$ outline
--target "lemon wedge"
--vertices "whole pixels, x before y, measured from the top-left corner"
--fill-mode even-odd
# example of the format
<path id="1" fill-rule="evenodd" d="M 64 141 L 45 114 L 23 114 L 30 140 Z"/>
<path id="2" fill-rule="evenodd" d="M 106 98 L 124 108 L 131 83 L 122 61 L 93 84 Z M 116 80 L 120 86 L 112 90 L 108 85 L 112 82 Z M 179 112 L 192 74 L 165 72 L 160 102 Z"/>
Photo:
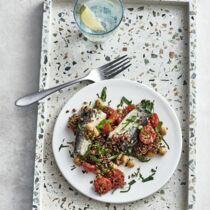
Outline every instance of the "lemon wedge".
<path id="1" fill-rule="evenodd" d="M 87 27 L 92 30 L 96 32 L 104 32 L 105 30 L 105 29 L 101 23 L 87 5 L 82 5 L 80 9 L 80 18 L 86 26 Z"/>

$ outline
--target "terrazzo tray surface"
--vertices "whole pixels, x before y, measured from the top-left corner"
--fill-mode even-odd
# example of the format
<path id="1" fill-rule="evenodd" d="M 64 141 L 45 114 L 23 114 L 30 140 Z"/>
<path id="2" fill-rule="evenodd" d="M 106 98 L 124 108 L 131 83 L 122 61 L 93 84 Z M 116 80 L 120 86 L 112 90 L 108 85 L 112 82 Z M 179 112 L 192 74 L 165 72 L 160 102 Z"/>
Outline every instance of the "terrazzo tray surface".
<path id="1" fill-rule="evenodd" d="M 100 203 L 82 195 L 72 188 L 65 180 L 58 169 L 53 156 L 51 143 L 54 124 L 57 116 L 68 99 L 79 90 L 89 84 L 84 82 L 65 89 L 41 101 L 38 106 L 37 134 L 34 179 L 33 210 L 57 210 L 61 209 L 80 210 L 135 210 L 139 209 L 148 210 L 156 209 L 161 210 L 169 209 L 176 210 L 194 209 L 195 199 L 195 143 L 196 139 L 195 132 L 195 97 L 196 91 L 195 82 L 196 78 L 195 65 L 195 43 L 196 39 L 195 28 L 195 1 L 189 1 L 129 1 L 125 2 L 125 17 L 118 30 L 111 40 L 101 44 L 95 44 L 88 41 L 78 30 L 73 18 L 72 9 L 73 3 L 69 0 L 58 0 L 54 1 L 48 0 L 44 2 L 40 80 L 40 89 L 48 88 L 81 76 L 90 69 L 101 65 L 121 55 L 128 54 L 132 59 L 132 66 L 117 77 L 125 78 L 138 81 L 152 87 L 166 98 L 177 113 L 182 127 L 183 137 L 183 149 L 181 159 L 177 169 L 167 184 L 160 190 L 151 196 L 136 202 L 121 205 Z M 69 173 L 72 167 L 69 166 Z"/>

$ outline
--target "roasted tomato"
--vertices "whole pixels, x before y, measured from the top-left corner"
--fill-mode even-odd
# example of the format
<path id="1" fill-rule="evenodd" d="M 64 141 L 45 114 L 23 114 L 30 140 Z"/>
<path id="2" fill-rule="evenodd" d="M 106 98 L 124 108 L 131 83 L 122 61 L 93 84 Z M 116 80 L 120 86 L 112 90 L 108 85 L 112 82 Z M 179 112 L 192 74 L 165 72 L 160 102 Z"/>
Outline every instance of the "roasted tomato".
<path id="1" fill-rule="evenodd" d="M 106 174 L 106 177 L 110 179 L 112 183 L 112 188 L 115 189 L 116 189 L 123 186 L 125 184 L 125 180 L 123 172 L 118 169 L 114 169 L 112 170 Z"/>
<path id="2" fill-rule="evenodd" d="M 112 184 L 111 180 L 105 177 L 100 177 L 98 178 L 94 181 L 95 191 L 100 194 L 104 194 L 111 190 L 112 188 Z"/>
<path id="3" fill-rule="evenodd" d="M 113 112 L 109 117 L 109 118 L 113 124 L 117 119 L 118 117 L 118 114 L 115 112 Z"/>
<path id="4" fill-rule="evenodd" d="M 82 165 L 85 170 L 85 171 L 89 172 L 94 173 L 96 169 L 96 166 L 92 164 L 86 162 L 85 161 Z"/>
<path id="5" fill-rule="evenodd" d="M 109 117 L 110 121 L 111 119 L 112 124 L 117 124 L 118 125 L 122 120 L 121 116 L 118 112 L 117 114 L 117 111 L 114 111 Z"/>
<path id="6" fill-rule="evenodd" d="M 110 107 L 106 107 L 104 111 L 107 115 L 107 118 L 111 120 L 111 124 L 113 124 L 117 125 L 122 121 L 122 117 L 117 111 Z"/>
<path id="7" fill-rule="evenodd" d="M 108 119 L 115 111 L 114 109 L 110 107 L 106 107 L 104 110 L 104 111 L 107 115 Z"/>
<path id="8" fill-rule="evenodd" d="M 156 138 L 157 135 L 155 131 L 151 125 L 147 125 L 145 126 L 144 126 L 141 130 L 139 134 L 139 138 L 142 143 L 146 144 L 150 144 L 154 142 Z"/>
<path id="9" fill-rule="evenodd" d="M 136 108 L 136 106 L 131 104 L 132 105 L 129 105 L 123 109 L 123 115 L 124 117 L 130 112 Z"/>
<path id="10" fill-rule="evenodd" d="M 118 125 L 122 122 L 123 118 L 120 114 L 116 121 L 117 126 Z"/>
<path id="11" fill-rule="evenodd" d="M 136 106 L 132 104 L 130 106 L 129 104 L 126 108 L 127 111 L 130 112 L 136 108 Z"/>
<path id="12" fill-rule="evenodd" d="M 149 121 L 153 128 L 156 128 L 158 126 L 159 122 L 159 118 L 157 114 L 158 113 L 153 113 L 150 118 Z"/>
<path id="13" fill-rule="evenodd" d="M 109 135 L 110 131 L 111 133 L 112 128 L 110 124 L 109 123 L 105 123 L 103 127 L 102 132 L 104 135 Z"/>

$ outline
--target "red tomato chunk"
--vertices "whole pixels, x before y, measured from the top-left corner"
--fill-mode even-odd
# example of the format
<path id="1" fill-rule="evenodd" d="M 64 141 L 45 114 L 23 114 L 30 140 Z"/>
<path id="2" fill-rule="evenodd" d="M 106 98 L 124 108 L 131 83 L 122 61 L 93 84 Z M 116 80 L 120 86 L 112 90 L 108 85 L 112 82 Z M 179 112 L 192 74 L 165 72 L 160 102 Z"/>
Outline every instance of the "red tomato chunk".
<path id="1" fill-rule="evenodd" d="M 86 162 L 85 161 L 82 165 L 85 170 L 85 171 L 89 172 L 94 173 L 96 169 L 96 166 Z"/>
<path id="2" fill-rule="evenodd" d="M 159 122 L 159 118 L 157 114 L 155 113 L 153 113 L 149 120 L 149 121 L 153 128 L 156 128 L 158 126 Z"/>
<path id="3" fill-rule="evenodd" d="M 125 183 L 125 180 L 123 172 L 118 169 L 113 169 L 113 170 L 109 172 L 106 176 L 111 180 L 112 184 L 112 188 L 115 189 L 122 187 Z"/>
<path id="4" fill-rule="evenodd" d="M 128 112 L 130 112 L 136 108 L 136 106 L 131 104 L 132 105 L 128 105 L 126 108 Z"/>
<path id="5" fill-rule="evenodd" d="M 112 128 L 110 124 L 109 123 L 105 123 L 103 127 L 102 132 L 104 135 L 109 135 L 109 134 L 112 130 Z"/>
<path id="6" fill-rule="evenodd" d="M 111 180 L 105 177 L 100 177 L 98 178 L 94 181 L 95 191 L 100 194 L 104 194 L 111 190 L 112 188 L 112 184 Z"/>
<path id="7" fill-rule="evenodd" d="M 155 131 L 151 125 L 147 125 L 143 127 L 139 134 L 139 140 L 143 143 L 147 145 L 148 144 L 150 144 L 154 142 L 156 138 L 157 135 Z"/>

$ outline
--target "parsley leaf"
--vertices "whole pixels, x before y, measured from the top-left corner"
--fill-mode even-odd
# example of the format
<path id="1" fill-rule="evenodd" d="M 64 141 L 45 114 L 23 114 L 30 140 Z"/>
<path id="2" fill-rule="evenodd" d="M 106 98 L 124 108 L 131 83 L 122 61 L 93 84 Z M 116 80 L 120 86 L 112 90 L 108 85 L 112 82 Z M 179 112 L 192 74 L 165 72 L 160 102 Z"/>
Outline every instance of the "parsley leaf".
<path id="1" fill-rule="evenodd" d="M 167 147 L 169 151 L 170 149 L 170 148 L 168 144 L 163 137 L 162 140 Z"/>
<path id="2" fill-rule="evenodd" d="M 129 125 L 130 123 L 134 123 L 137 117 L 135 116 L 131 116 L 130 118 L 126 119 L 126 123 L 125 121 L 123 129 Z"/>
<path id="3" fill-rule="evenodd" d="M 90 160 L 94 161 L 95 163 L 100 164 L 101 160 L 96 157 L 92 155 L 89 155 Z"/>
<path id="4" fill-rule="evenodd" d="M 155 131 L 159 133 L 161 128 L 163 124 L 163 122 L 161 121 L 159 121 L 158 125 L 155 129 Z"/>
<path id="5" fill-rule="evenodd" d="M 66 147 L 69 147 L 69 145 L 65 145 L 61 144 L 58 151 L 60 152 L 60 150 Z"/>
<path id="6" fill-rule="evenodd" d="M 101 94 L 99 98 L 104 102 L 105 102 L 107 97 L 106 90 L 107 92 L 107 87 L 104 87 L 102 90 Z"/>
<path id="7" fill-rule="evenodd" d="M 132 100 L 129 101 L 126 97 L 123 96 L 121 99 L 120 104 L 116 106 L 118 107 L 123 106 L 124 102 L 126 105 L 131 105 L 132 104 Z"/>
<path id="8" fill-rule="evenodd" d="M 140 102 L 142 108 L 146 111 L 150 113 L 152 113 L 154 105 L 154 103 L 149 100 L 142 100 L 141 103 Z"/>
<path id="9" fill-rule="evenodd" d="M 131 188 L 132 185 L 136 183 L 136 181 L 134 180 L 131 181 L 127 184 L 129 185 L 127 190 L 121 190 L 120 193 L 124 193 L 128 192 Z"/>
<path id="10" fill-rule="evenodd" d="M 141 162 L 147 162 L 151 160 L 151 159 L 148 158 L 144 156 L 137 156 L 136 158 Z"/>
<path id="11" fill-rule="evenodd" d="M 145 178 L 141 175 L 140 176 L 141 178 L 143 183 L 146 182 L 150 181 L 154 179 L 153 175 L 151 175 Z"/>
<path id="12" fill-rule="evenodd" d="M 154 179 L 154 175 L 155 175 L 157 170 L 152 168 L 151 170 L 152 174 L 151 173 L 148 177 L 144 178 L 140 172 L 139 175 L 139 179 L 141 179 L 143 183 L 145 182 L 152 181 Z"/>

